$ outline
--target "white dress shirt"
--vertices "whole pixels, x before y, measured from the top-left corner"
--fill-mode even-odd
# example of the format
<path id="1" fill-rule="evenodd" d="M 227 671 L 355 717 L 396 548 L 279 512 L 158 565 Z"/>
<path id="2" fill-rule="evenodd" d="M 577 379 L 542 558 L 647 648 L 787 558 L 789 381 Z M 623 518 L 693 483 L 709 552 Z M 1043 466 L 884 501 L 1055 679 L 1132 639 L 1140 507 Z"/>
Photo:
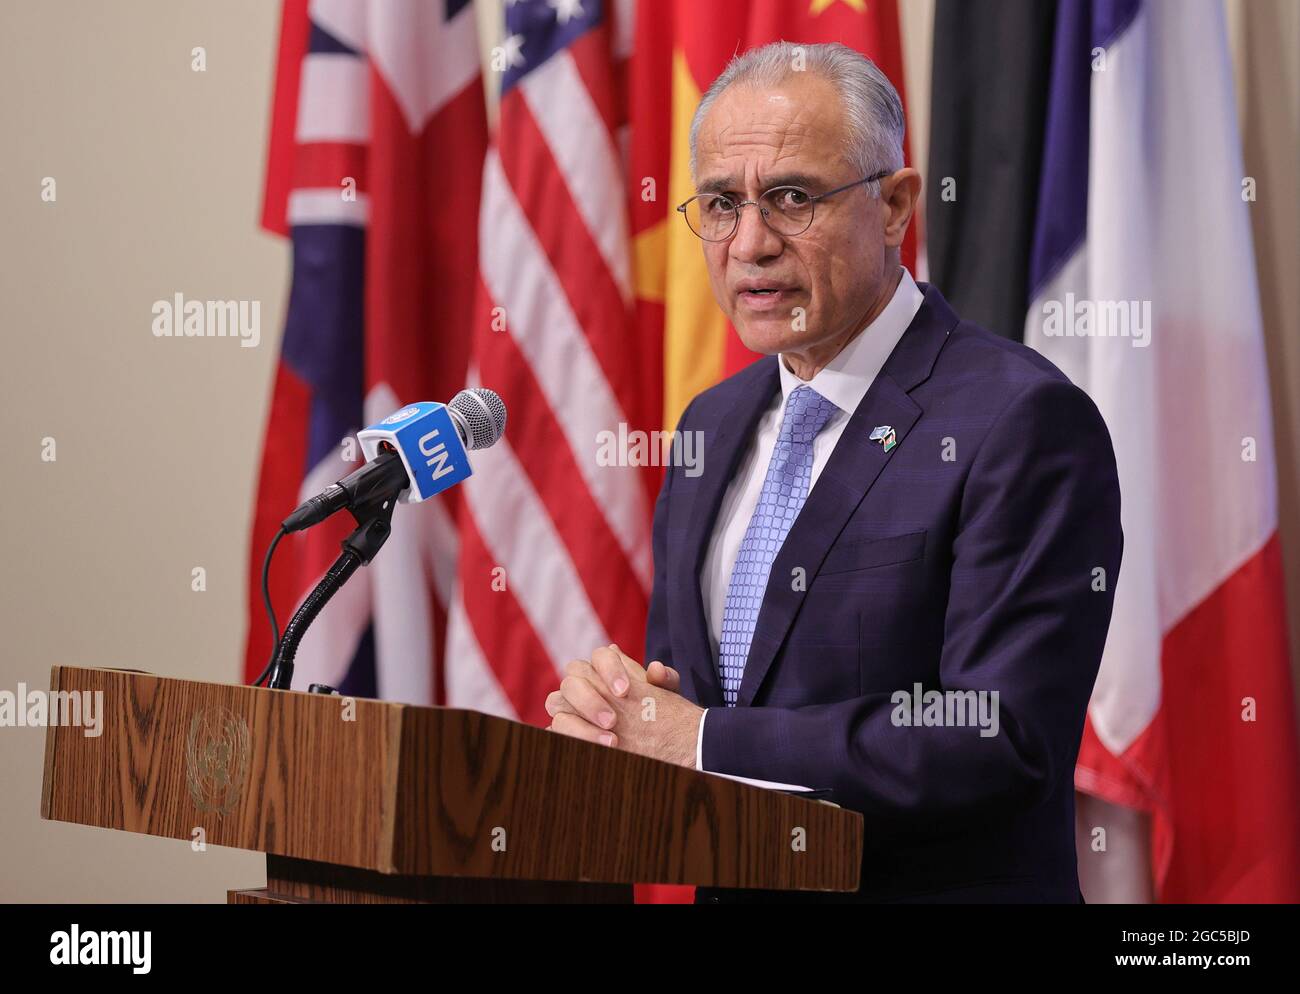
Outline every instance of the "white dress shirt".
<path id="1" fill-rule="evenodd" d="M 722 501 L 700 577 L 713 660 L 716 666 L 725 605 L 731 576 L 747 527 L 756 507 L 780 429 L 785 402 L 791 391 L 804 383 L 838 408 L 814 440 L 809 495 L 815 486 L 849 420 L 925 299 L 905 267 L 893 296 L 881 313 L 809 381 L 800 380 L 787 366 L 783 356 L 778 359 L 781 390 L 759 421 L 752 441 L 742 459 Z M 700 722 L 695 767 L 702 770 L 703 729 L 707 711 Z"/>

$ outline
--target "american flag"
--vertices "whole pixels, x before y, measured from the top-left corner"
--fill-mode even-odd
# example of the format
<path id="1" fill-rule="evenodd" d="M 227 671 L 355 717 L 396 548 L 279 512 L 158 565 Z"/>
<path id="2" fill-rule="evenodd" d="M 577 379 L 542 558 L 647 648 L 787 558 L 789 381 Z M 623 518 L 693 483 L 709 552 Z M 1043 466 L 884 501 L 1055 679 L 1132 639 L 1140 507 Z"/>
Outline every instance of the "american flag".
<path id="1" fill-rule="evenodd" d="M 269 657 L 271 634 L 261 612 L 258 567 L 280 520 L 299 502 L 350 471 L 360 458 L 354 432 L 413 400 L 448 399 L 464 384 L 469 355 L 469 324 L 473 303 L 480 184 L 487 132 L 474 7 L 469 0 L 291 0 L 284 4 L 263 220 L 266 228 L 292 236 L 292 287 L 267 429 L 251 543 L 249 588 L 250 630 L 244 667 L 251 680 Z M 370 567 L 359 572 L 316 621 L 300 648 L 295 687 L 321 681 L 353 694 L 428 704 L 438 699 L 437 663 L 458 553 L 453 495 L 399 509 L 393 522 L 399 536 Z M 333 561 L 351 520 L 343 515 L 282 544 L 272 571 L 272 595 L 282 623 Z"/>
<path id="2" fill-rule="evenodd" d="M 474 477 L 444 498 L 397 510 L 394 540 L 331 601 L 301 645 L 294 686 L 321 681 L 350 693 L 418 703 L 450 703 L 544 724 L 543 703 L 566 660 L 602 644 L 641 645 L 651 580 L 650 509 L 661 472 L 657 466 L 601 465 L 596 456 L 601 433 L 657 428 L 661 407 L 659 329 L 639 332 L 628 236 L 624 75 L 631 46 L 632 4 L 577 0 L 516 0 L 505 8 L 505 38 L 492 55 L 502 85 L 497 137 L 487 149 L 477 38 L 469 0 L 289 0 L 285 5 L 264 224 L 291 233 L 294 246 L 293 286 L 265 449 L 250 561 L 248 675 L 256 676 L 270 652 L 270 633 L 261 617 L 257 568 L 278 523 L 295 504 L 348 472 L 359 453 L 349 443 L 357 429 L 414 400 L 448 398 L 465 383 L 482 383 L 501 393 L 511 413 L 506 439 L 474 457 Z M 272 573 L 272 597 L 283 616 L 305 596 L 333 559 L 352 521 L 342 515 L 281 546 Z"/>
<path id="3" fill-rule="evenodd" d="M 623 82 L 632 26 L 631 5 L 582 0 L 516 0 L 506 6 L 505 40 L 496 54 L 503 68 L 498 134 L 485 159 L 479 233 L 479 269 L 471 378 L 501 392 L 511 412 L 507 438 L 476 460 L 475 473 L 463 488 L 459 588 L 448 625 L 447 703 L 545 724 L 544 700 L 566 661 L 612 641 L 631 649 L 641 645 L 652 574 L 649 532 L 657 468 L 600 464 L 596 450 L 602 432 L 658 427 L 659 390 L 646 370 L 657 372 L 661 338 L 639 338 L 628 235 Z"/>

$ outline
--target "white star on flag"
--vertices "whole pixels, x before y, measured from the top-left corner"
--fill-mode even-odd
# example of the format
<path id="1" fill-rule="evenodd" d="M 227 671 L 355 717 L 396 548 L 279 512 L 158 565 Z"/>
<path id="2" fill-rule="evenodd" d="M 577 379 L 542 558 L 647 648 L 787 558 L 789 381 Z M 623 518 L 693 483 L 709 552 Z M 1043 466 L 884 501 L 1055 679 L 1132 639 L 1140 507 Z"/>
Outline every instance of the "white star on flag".
<path id="1" fill-rule="evenodd" d="M 584 12 L 582 8 L 581 0 L 548 0 L 548 5 L 556 11 L 557 20 L 561 24 L 566 24 L 575 17 L 581 17 Z"/>
<path id="2" fill-rule="evenodd" d="M 522 35 L 517 34 L 507 37 L 504 41 L 503 47 L 509 68 L 524 65 L 525 60 L 522 54 L 524 39 Z"/>

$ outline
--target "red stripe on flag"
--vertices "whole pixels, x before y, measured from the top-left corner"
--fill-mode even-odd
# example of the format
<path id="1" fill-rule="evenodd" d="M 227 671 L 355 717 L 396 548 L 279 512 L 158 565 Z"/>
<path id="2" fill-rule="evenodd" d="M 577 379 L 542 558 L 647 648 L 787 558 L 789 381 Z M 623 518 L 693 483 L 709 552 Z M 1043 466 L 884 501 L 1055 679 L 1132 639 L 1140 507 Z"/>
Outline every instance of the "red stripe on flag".
<path id="1" fill-rule="evenodd" d="M 625 417 L 634 424 L 642 406 L 638 393 L 634 351 L 629 345 L 627 333 L 632 316 L 556 162 L 520 91 L 508 93 L 501 110 L 501 127 L 511 138 L 499 151 L 503 169 L 519 203 L 564 290 L 566 298 L 601 367 Z"/>
<path id="2" fill-rule="evenodd" d="M 251 681 L 259 675 L 268 661 L 272 647 L 272 638 L 261 595 L 261 569 L 266 552 L 283 519 L 296 505 L 306 458 L 308 421 L 311 395 L 309 389 L 282 361 L 277 368 L 268 421 L 274 428 L 266 433 L 259 476 L 258 497 L 255 507 L 248 564 L 247 595 L 249 626 L 244 667 L 245 679 Z M 286 619 L 284 612 L 297 601 L 299 594 L 296 570 L 282 553 L 289 543 L 282 541 L 270 579 L 271 597 L 280 614 L 279 621 L 282 627 Z"/>
<path id="3" fill-rule="evenodd" d="M 509 334 L 482 332 L 493 337 L 488 346 L 477 349 L 481 379 L 500 390 L 516 409 L 528 415 L 509 421 L 510 443 L 569 553 L 593 608 L 610 638 L 620 645 L 639 645 L 644 638 L 643 621 L 648 598 L 608 522 L 588 488 L 560 426 L 527 361 Z M 480 310 L 492 307 L 483 286 Z M 579 456 L 595 460 L 596 442 L 593 437 L 591 452 Z M 482 313 L 475 324 L 486 327 L 487 315 Z M 593 646 L 574 647 L 574 652 L 586 652 Z"/>
<path id="4" fill-rule="evenodd" d="M 623 88 L 625 84 L 624 73 L 618 72 L 611 64 L 611 36 L 606 22 L 596 28 L 588 32 L 570 46 L 569 51 L 581 79 L 604 123 L 611 142 L 617 147 L 617 130 L 620 116 L 626 117 L 622 109 L 626 104 Z"/>
<path id="5" fill-rule="evenodd" d="M 370 230 L 366 250 L 366 391 L 378 383 L 388 383 L 402 403 L 449 399 L 464 385 L 469 356 L 478 254 L 478 214 L 486 138 L 486 123 L 481 84 L 477 77 L 426 122 L 420 135 L 411 135 L 402 112 L 380 76 L 375 72 L 372 79 L 372 142 L 368 163 L 370 198 Z"/>
<path id="6" fill-rule="evenodd" d="M 1280 548 L 1276 533 L 1267 544 L 1166 635 L 1163 646 L 1163 715 L 1169 742 L 1178 744 L 1168 755 L 1171 815 L 1167 843 L 1157 830 L 1154 851 L 1159 854 L 1162 843 L 1170 846 L 1169 872 L 1159 891 L 1162 901 L 1300 902 L 1300 770 L 1287 648 Z M 1254 715 L 1247 720 L 1248 701 L 1254 701 Z"/>
<path id="7" fill-rule="evenodd" d="M 284 235 L 289 234 L 286 213 L 288 195 L 292 185 L 292 164 L 295 157 L 295 134 L 302 60 L 308 50 L 310 31 L 307 0 L 283 0 L 276 77 L 269 128 L 267 164 L 261 223 L 267 230 Z"/>
<path id="8" fill-rule="evenodd" d="M 293 189 L 314 188 L 331 188 L 344 191 L 343 181 L 350 178 L 354 181 L 357 192 L 368 192 L 369 188 L 367 160 L 368 151 L 365 145 L 328 142 L 300 144 L 293 166 Z"/>
<path id="9" fill-rule="evenodd" d="M 1277 534 L 1164 636 L 1162 651 L 1162 703 L 1156 718 L 1122 756 L 1113 756 L 1087 728 L 1075 776 L 1079 788 L 1111 802 L 1149 811 L 1153 814 L 1153 858 L 1158 898 L 1165 902 L 1300 902 L 1300 748 L 1297 744 L 1287 649 L 1280 549 Z"/>
<path id="10" fill-rule="evenodd" d="M 465 612 L 485 660 L 520 721 L 544 728 L 551 720 L 545 709 L 545 697 L 559 687 L 560 678 L 544 647 L 509 586 L 501 590 L 492 589 L 494 568 L 500 565 L 484 543 L 471 514 L 462 514 L 461 537 L 460 581 Z"/>

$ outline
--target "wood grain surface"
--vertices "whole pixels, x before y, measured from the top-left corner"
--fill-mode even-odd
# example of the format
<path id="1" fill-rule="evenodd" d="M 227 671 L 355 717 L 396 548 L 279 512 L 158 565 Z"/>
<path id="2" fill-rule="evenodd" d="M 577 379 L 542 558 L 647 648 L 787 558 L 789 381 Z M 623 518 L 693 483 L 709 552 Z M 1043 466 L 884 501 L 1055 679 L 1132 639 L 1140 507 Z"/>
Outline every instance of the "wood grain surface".
<path id="1" fill-rule="evenodd" d="M 171 838 L 192 839 L 201 828 L 205 842 L 388 875 L 619 884 L 648 882 L 773 889 L 854 890 L 858 887 L 863 828 L 860 814 L 591 744 L 477 712 L 180 680 L 127 671 L 55 667 L 51 690 L 103 692 L 103 734 L 87 738 L 79 726 L 48 727 L 41 816 L 50 819 Z M 420 901 L 419 884 L 392 884 Z M 345 888 L 368 877 L 336 878 L 333 886 Z M 313 899 L 309 890 L 283 896 Z"/>

